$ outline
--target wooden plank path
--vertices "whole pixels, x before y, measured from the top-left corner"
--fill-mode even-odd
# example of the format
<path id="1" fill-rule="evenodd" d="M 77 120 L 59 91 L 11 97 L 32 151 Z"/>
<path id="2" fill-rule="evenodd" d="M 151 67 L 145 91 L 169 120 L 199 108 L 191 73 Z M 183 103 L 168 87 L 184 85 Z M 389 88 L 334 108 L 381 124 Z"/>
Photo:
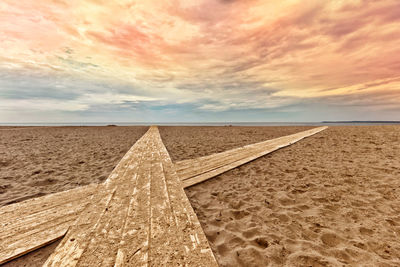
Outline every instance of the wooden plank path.
<path id="1" fill-rule="evenodd" d="M 18 203 L 6 206 L 0 209 L 0 264 L 13 259 L 41 247 L 54 241 L 64 236 L 68 228 L 76 219 L 78 215 L 83 209 L 95 191 L 98 185 L 89 185 L 66 191 L 28 200 Z"/>
<path id="2" fill-rule="evenodd" d="M 309 130 L 294 134 L 245 146 L 220 153 L 210 155 L 194 159 L 186 160 L 178 162 L 175 165 L 177 172 L 181 179 L 185 188 L 204 181 L 251 161 L 279 149 L 290 145 L 301 140 L 306 137 L 313 135 L 326 129 L 328 127 L 317 127 Z"/>
<path id="3" fill-rule="evenodd" d="M 148 157 L 155 162 L 162 162 L 162 164 L 144 162 L 143 171 L 150 166 L 151 170 L 151 176 L 162 176 L 161 168 L 164 174 L 164 184 L 168 184 L 168 190 L 172 190 L 168 197 L 164 193 L 164 199 L 169 199 L 170 207 L 180 207 L 188 210 L 192 210 L 183 190 L 178 191 L 172 182 L 177 179 L 175 169 L 163 144 L 156 128 L 151 128 L 147 134 L 130 149 L 110 175 L 104 184 L 86 186 L 71 190 L 25 201 L 0 208 L 0 264 L 36 249 L 64 236 L 68 229 L 78 217 L 82 210 L 92 203 L 101 203 L 108 206 L 108 199 L 105 195 L 97 194 L 99 192 L 108 192 L 117 185 L 115 181 L 120 179 L 129 168 L 128 175 L 138 169 L 137 162 L 142 159 L 136 158 L 139 150 L 145 153 L 150 153 L 143 150 L 139 144 L 148 141 L 150 134 L 155 141 L 147 144 L 146 151 L 151 146 L 153 153 Z M 183 187 L 187 187 L 210 178 L 287 145 L 325 129 L 321 127 L 295 134 L 267 141 L 196 159 L 177 162 L 175 166 L 183 182 Z M 127 204 L 126 198 L 124 204 L 118 202 L 120 206 L 130 214 L 134 202 Z M 125 257 L 124 249 L 119 249 L 117 253 L 118 262 Z M 192 211 L 192 222 L 197 224 L 197 219 Z M 162 196 L 153 195 L 153 203 Z M 160 181 L 154 179 L 153 184 L 160 185 Z M 142 181 L 141 175 L 134 181 Z M 147 188 L 143 187 L 141 192 L 146 192 Z M 179 225 L 184 225 L 185 220 L 182 220 Z M 153 209 L 156 215 L 158 209 Z M 124 230 L 129 224 L 123 226 Z M 115 195 L 115 190 L 110 191 Z M 196 234 L 192 238 L 196 239 Z M 183 202 L 186 206 L 182 207 Z"/>
<path id="4" fill-rule="evenodd" d="M 68 229 L 78 217 L 80 213 L 93 199 L 93 194 L 98 192 L 106 184 L 116 179 L 121 171 L 127 168 L 134 153 L 133 146 L 123 157 L 107 179 L 104 184 L 85 186 L 63 192 L 32 199 L 10 205 L 0 208 L 0 264 L 4 263 L 61 238 L 65 235 Z"/>
<path id="5" fill-rule="evenodd" d="M 133 146 L 129 166 L 117 173 L 118 177 L 107 182 L 100 192 L 96 194 L 63 239 L 60 244 L 43 266 L 178 266 L 182 265 L 197 266 L 218 266 L 195 214 L 185 194 L 170 158 L 162 142 L 157 127 L 151 127 L 147 133 Z"/>

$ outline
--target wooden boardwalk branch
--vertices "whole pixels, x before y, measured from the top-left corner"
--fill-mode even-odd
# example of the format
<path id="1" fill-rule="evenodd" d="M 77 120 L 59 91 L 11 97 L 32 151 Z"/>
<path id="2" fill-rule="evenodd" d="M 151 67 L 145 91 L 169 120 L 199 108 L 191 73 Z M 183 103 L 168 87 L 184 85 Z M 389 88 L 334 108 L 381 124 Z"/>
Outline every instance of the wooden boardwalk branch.
<path id="1" fill-rule="evenodd" d="M 86 186 L 13 204 L 0 208 L 0 264 L 8 261 L 45 245 L 63 237 L 71 225 L 73 225 L 56 251 L 47 261 L 46 266 L 63 266 L 88 265 L 92 266 L 113 265 L 119 266 L 151 263 L 151 265 L 178 264 L 196 265 L 204 261 L 211 266 L 216 264 L 201 227 L 184 192 L 184 188 L 203 181 L 309 136 L 324 130 L 325 126 L 298 133 L 195 159 L 181 161 L 173 164 L 163 143 L 156 127 L 151 127 L 147 133 L 129 150 L 103 184 Z"/>
<path id="2" fill-rule="evenodd" d="M 0 264 L 1 264 L 41 247 L 58 239 L 65 235 L 68 228 L 76 219 L 78 215 L 83 209 L 95 192 L 98 185 L 89 185 L 66 191 L 28 200 L 18 203 L 6 206 L 0 209 Z"/>
<path id="3" fill-rule="evenodd" d="M 318 127 L 313 129 L 290 135 L 249 145 L 235 149 L 195 159 L 186 160 L 178 162 L 175 164 L 177 172 L 181 179 L 185 188 L 207 180 L 227 171 L 249 162 L 274 151 L 292 144 L 306 137 L 308 137 L 326 129 L 328 127 Z"/>

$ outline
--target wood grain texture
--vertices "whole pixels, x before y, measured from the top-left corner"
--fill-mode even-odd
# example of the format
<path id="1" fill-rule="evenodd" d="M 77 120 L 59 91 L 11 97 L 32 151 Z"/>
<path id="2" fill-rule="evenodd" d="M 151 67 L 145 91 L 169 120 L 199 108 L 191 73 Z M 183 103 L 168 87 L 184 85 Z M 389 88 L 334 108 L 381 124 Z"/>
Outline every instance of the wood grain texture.
<path id="1" fill-rule="evenodd" d="M 142 138 L 137 141 L 127 153 L 125 159 L 113 172 L 105 183 L 101 190 L 97 192 L 76 221 L 71 227 L 68 232 L 54 252 L 43 266 L 77 266 L 80 262 L 84 263 L 91 260 L 89 253 L 93 253 L 95 244 L 99 244 L 99 240 L 104 241 L 107 246 L 110 242 L 114 242 L 118 233 L 118 227 L 112 228 L 112 222 L 115 222 L 116 216 L 122 216 L 118 209 L 121 203 L 124 203 L 124 196 L 129 188 L 123 183 L 128 183 L 135 179 L 131 175 L 131 171 L 137 167 L 137 164 L 142 152 L 146 150 L 146 146 L 151 130 L 151 128 Z M 112 252 L 99 256 L 95 252 L 96 258 L 92 264 L 85 264 L 80 266 L 105 266 L 102 263 L 110 262 Z M 107 247 L 100 246 L 99 250 L 104 252 Z"/>
<path id="2" fill-rule="evenodd" d="M 199 221 L 184 191 L 181 181 L 176 172 L 175 167 L 160 137 L 157 140 L 167 187 L 172 210 L 173 217 L 175 222 L 176 232 L 171 236 L 169 238 L 179 242 L 179 248 L 184 253 L 179 255 L 184 259 L 182 266 L 218 266 Z"/>
<path id="3" fill-rule="evenodd" d="M 82 187 L 17 203 L 6 206 L 0 209 L 0 264 L 1 264 L 41 247 L 60 238 L 65 234 L 69 227 L 83 209 L 96 190 L 97 185 L 90 185 Z"/>
<path id="4" fill-rule="evenodd" d="M 63 240 L 46 262 L 44 266 L 177 266 L 181 265 L 200 266 L 218 266 L 206 238 L 183 190 L 181 182 L 177 176 L 170 158 L 162 142 L 157 127 L 151 127 L 147 133 L 132 147 L 131 159 L 129 164 L 124 168 L 119 169 L 117 174 L 96 194 L 66 235 Z"/>
<path id="5" fill-rule="evenodd" d="M 184 160 L 175 164 L 177 172 L 181 179 L 184 188 L 197 184 L 232 169 L 279 149 L 290 145 L 302 139 L 313 135 L 328 128 L 326 127 L 317 127 L 309 130 L 294 134 L 254 144 L 249 145 L 239 148 L 191 160 Z"/>

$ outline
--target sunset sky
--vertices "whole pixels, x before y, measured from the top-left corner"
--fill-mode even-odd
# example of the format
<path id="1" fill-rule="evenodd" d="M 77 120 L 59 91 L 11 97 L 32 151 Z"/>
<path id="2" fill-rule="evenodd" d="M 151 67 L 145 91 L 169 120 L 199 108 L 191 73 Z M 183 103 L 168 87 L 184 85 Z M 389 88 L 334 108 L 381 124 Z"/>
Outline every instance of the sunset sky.
<path id="1" fill-rule="evenodd" d="M 284 1 L 250 0 L 120 0 L 116 1 L 86 0 L 1 0 L 0 6 L 0 122 L 90 122 L 113 121 L 119 122 L 254 121 L 384 120 L 400 120 L 400 0 L 290 0 Z"/>

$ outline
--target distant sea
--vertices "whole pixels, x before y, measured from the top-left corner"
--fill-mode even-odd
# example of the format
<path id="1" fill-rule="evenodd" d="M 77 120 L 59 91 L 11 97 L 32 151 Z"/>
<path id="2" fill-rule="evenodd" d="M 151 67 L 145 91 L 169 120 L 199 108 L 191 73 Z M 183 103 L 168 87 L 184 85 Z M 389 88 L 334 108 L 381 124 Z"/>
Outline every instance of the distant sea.
<path id="1" fill-rule="evenodd" d="M 0 123 L 0 126 L 105 126 L 109 125 L 126 126 L 146 126 L 150 125 L 167 126 L 326 126 L 361 125 L 367 126 L 370 125 L 387 125 L 400 124 L 400 121 L 325 121 L 321 122 L 73 122 L 51 123 Z"/>

